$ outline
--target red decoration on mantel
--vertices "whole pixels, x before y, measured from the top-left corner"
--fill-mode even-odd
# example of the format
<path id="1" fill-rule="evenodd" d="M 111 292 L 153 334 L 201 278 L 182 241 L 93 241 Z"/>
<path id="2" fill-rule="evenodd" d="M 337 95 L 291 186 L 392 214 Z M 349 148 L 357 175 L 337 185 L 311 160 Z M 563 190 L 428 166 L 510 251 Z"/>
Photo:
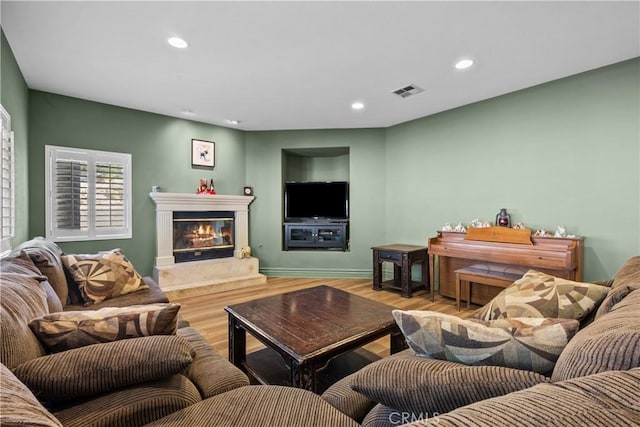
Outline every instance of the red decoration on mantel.
<path id="1" fill-rule="evenodd" d="M 199 187 L 197 189 L 196 194 L 204 194 L 215 195 L 216 193 L 214 188 L 213 179 L 210 180 L 210 187 L 207 186 L 207 180 L 203 177 L 200 181 Z"/>

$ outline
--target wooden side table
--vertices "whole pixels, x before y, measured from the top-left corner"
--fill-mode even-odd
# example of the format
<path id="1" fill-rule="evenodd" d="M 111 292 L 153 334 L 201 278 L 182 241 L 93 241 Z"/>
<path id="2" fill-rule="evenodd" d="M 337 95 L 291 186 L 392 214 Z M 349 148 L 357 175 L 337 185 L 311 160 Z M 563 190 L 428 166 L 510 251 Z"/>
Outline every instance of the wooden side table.
<path id="1" fill-rule="evenodd" d="M 427 256 L 427 247 L 401 244 L 392 244 L 383 246 L 373 247 L 373 290 L 380 290 L 387 288 L 395 289 L 401 291 L 401 296 L 407 298 L 411 298 L 413 289 L 419 286 L 423 286 L 428 292 L 429 288 L 429 280 Z M 385 262 L 390 262 L 394 264 L 394 279 L 382 282 L 382 264 Z M 421 282 L 412 281 L 411 276 L 411 266 L 418 262 L 422 263 L 422 278 Z"/>

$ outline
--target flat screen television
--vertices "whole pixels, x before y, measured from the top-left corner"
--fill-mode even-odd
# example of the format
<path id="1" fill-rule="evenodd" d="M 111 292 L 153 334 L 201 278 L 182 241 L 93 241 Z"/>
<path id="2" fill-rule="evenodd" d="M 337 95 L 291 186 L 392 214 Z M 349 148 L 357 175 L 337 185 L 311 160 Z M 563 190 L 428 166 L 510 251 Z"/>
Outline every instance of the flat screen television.
<path id="1" fill-rule="evenodd" d="M 345 220 L 349 218 L 349 186 L 347 182 L 285 182 L 284 202 L 285 220 L 292 220 L 310 218 L 317 218 L 341 220 Z"/>

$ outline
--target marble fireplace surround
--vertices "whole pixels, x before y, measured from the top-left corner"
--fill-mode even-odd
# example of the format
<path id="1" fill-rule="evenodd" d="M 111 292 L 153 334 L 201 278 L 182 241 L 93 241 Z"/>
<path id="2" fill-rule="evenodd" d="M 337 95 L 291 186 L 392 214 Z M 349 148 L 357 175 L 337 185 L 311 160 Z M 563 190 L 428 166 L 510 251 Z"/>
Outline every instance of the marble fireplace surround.
<path id="1" fill-rule="evenodd" d="M 257 258 L 253 257 L 242 258 L 243 249 L 248 247 L 248 208 L 254 196 L 219 195 L 153 192 L 149 194 L 156 206 L 156 222 L 157 250 L 153 275 L 162 290 L 172 295 L 189 296 L 215 292 L 266 283 L 266 277 L 259 273 L 259 263 Z M 233 211 L 235 215 L 235 228 L 234 232 L 235 248 L 233 257 L 176 263 L 173 254 L 173 211 Z"/>

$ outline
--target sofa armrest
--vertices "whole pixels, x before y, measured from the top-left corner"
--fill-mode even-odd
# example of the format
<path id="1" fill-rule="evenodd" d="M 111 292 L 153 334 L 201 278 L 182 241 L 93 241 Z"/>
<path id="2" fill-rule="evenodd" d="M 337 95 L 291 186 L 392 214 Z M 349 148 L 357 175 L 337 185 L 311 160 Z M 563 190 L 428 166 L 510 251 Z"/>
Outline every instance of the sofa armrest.
<path id="1" fill-rule="evenodd" d="M 367 414 L 376 404 L 366 396 L 356 391 L 351 388 L 351 382 L 355 374 L 352 374 L 331 385 L 321 396 L 326 401 L 341 412 L 358 422 L 361 422 Z"/>
<path id="2" fill-rule="evenodd" d="M 383 359 L 367 366 L 354 374 L 351 380 L 351 388 L 372 400 L 392 408 L 413 413 L 445 413 L 465 405 L 481 400 L 528 388 L 536 384 L 549 382 L 549 378 L 533 372 L 497 366 L 468 366 L 457 363 L 408 355 Z"/>
<path id="3" fill-rule="evenodd" d="M 191 364 L 184 373 L 198 388 L 203 398 L 204 399 L 243 386 L 249 385 L 249 379 L 243 372 L 217 353 L 213 347 L 192 327 L 177 329 L 177 335 L 187 340 L 195 351 L 195 355 Z"/>

